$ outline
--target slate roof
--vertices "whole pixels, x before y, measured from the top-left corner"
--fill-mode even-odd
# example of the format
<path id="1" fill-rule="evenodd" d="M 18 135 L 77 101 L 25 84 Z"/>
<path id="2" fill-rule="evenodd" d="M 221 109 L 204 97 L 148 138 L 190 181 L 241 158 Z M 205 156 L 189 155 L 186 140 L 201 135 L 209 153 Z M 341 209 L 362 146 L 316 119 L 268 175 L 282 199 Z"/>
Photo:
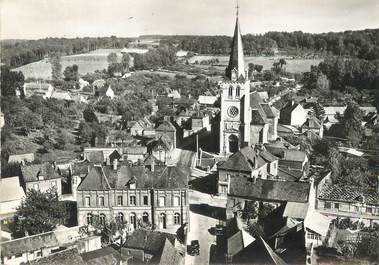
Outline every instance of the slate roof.
<path id="1" fill-rule="evenodd" d="M 104 174 L 103 170 L 101 166 L 95 166 L 90 169 L 90 170 L 86 177 L 82 180 L 81 184 L 78 186 L 77 190 L 109 190 L 110 186 L 107 179 Z"/>
<path id="2" fill-rule="evenodd" d="M 268 162 L 272 162 L 278 159 L 272 155 L 264 150 L 260 150 L 258 156 L 252 147 L 244 147 L 237 152 L 233 154 L 225 161 L 219 163 L 218 168 L 227 170 L 246 171 L 251 172 L 254 168 L 254 161 L 258 164 L 258 168 L 262 167 L 262 166 Z"/>
<path id="3" fill-rule="evenodd" d="M 70 249 L 64 250 L 36 260 L 29 261 L 25 264 L 30 265 L 87 265 L 80 255 L 79 256 L 78 249 L 76 248 L 72 248 Z"/>
<path id="4" fill-rule="evenodd" d="M 285 207 L 285 209 L 283 215 L 285 217 L 287 217 L 299 219 L 305 219 L 306 216 L 308 211 L 309 205 L 309 203 L 295 202 L 288 202 Z"/>
<path id="5" fill-rule="evenodd" d="M 47 163 L 39 164 L 25 165 L 21 165 L 21 171 L 23 179 L 26 182 L 24 183 L 38 181 L 38 177 L 43 175 L 44 179 L 54 179 L 61 178 L 57 172 L 55 170 L 51 164 L 46 162 Z"/>
<path id="6" fill-rule="evenodd" d="M 294 110 L 299 106 L 302 106 L 298 103 L 296 103 L 291 101 L 289 102 L 281 109 L 281 113 L 289 114 L 290 113 Z"/>
<path id="7" fill-rule="evenodd" d="M 316 129 L 320 129 L 321 127 L 322 126 L 320 121 L 315 117 L 310 117 L 312 118 L 308 118 L 306 121 L 302 126 L 302 128 Z"/>
<path id="8" fill-rule="evenodd" d="M 78 187 L 78 190 L 98 190 L 121 189 L 128 189 L 130 183 L 135 183 L 137 188 L 162 188 L 169 189 L 186 188 L 188 185 L 188 176 L 175 166 L 171 166 L 165 167 L 156 165 L 153 172 L 148 170 L 143 166 L 133 166 L 133 167 L 122 165 L 115 170 L 114 171 L 113 166 L 94 166 L 87 175 Z"/>
<path id="9" fill-rule="evenodd" d="M 378 192 L 374 189 L 370 190 L 360 191 L 356 187 L 345 185 L 325 184 L 323 188 L 318 197 L 319 199 L 336 201 L 351 202 L 360 202 L 361 197 L 365 199 L 365 203 L 373 205 L 379 205 L 379 196 Z"/>
<path id="10" fill-rule="evenodd" d="M 275 118 L 276 116 L 273 110 L 272 109 L 269 105 L 270 104 L 261 104 L 262 107 L 265 113 L 268 118 Z"/>
<path id="11" fill-rule="evenodd" d="M 25 195 L 25 193 L 23 189 L 20 185 L 19 176 L 14 176 L 16 177 L 2 178 L 0 180 L 0 202 L 6 202 L 10 201 L 21 200 Z M 2 212 L 1 210 L 0 208 L 0 212 Z"/>
<path id="12" fill-rule="evenodd" d="M 93 152 L 88 152 L 86 155 L 86 160 L 90 161 L 88 162 L 97 163 L 103 163 L 105 159 L 104 160 L 104 155 L 103 151 L 91 151 Z"/>
<path id="13" fill-rule="evenodd" d="M 163 121 L 156 129 L 156 131 L 176 131 L 176 127 L 169 121 Z"/>
<path id="14" fill-rule="evenodd" d="M 30 252 L 33 252 L 40 249 L 45 248 L 55 247 L 59 245 L 59 244 L 55 235 L 54 232 L 49 232 L 47 233 L 39 234 L 9 241 L 1 242 L 1 252 L 2 256 L 13 256 L 19 254 Z"/>
<path id="15" fill-rule="evenodd" d="M 85 261 L 84 265 L 110 265 L 119 264 L 121 257 L 118 251 L 113 248 L 109 246 L 110 247 L 101 248 L 93 251 L 87 252 L 81 254 L 82 259 Z"/>
<path id="16" fill-rule="evenodd" d="M 174 188 L 172 189 L 181 188 L 187 188 L 188 186 L 188 176 L 177 167 L 175 166 L 166 166 L 161 175 L 158 177 L 154 183 L 154 187 L 157 188 Z"/>
<path id="17" fill-rule="evenodd" d="M 34 153 L 28 153 L 24 154 L 16 154 L 10 155 L 8 159 L 8 163 L 14 163 L 29 162 L 33 162 L 34 160 Z"/>
<path id="18" fill-rule="evenodd" d="M 266 148 L 269 152 L 277 157 L 281 160 L 293 161 L 302 162 L 306 159 L 306 153 L 303 151 L 292 149 L 280 148 L 267 145 Z"/>
<path id="19" fill-rule="evenodd" d="M 123 245 L 124 248 L 136 249 L 143 250 L 147 253 L 153 255 L 160 255 L 164 247 L 167 238 L 171 244 L 175 244 L 176 235 L 157 231 L 146 230 L 138 229 L 140 230 L 135 230 L 132 234 L 127 236 Z"/>
<path id="20" fill-rule="evenodd" d="M 286 168 L 283 166 L 279 166 L 278 169 L 278 176 L 281 180 L 290 181 L 296 181 L 302 178 L 303 176 L 303 174 L 302 170 L 298 170 L 290 168 Z"/>
<path id="21" fill-rule="evenodd" d="M 168 239 L 166 238 L 164 246 L 160 260 L 159 265 L 179 265 L 184 264 L 184 258 L 180 253 Z"/>
<path id="22" fill-rule="evenodd" d="M 272 201 L 283 202 L 287 201 L 298 202 L 307 202 L 310 188 L 310 184 L 303 182 L 296 182 L 268 180 L 257 178 L 254 183 L 253 180 L 254 179 L 237 176 L 231 177 L 229 195 L 237 197 L 242 197 L 261 200 L 266 201 Z"/>
<path id="23" fill-rule="evenodd" d="M 267 121 L 260 111 L 257 109 L 252 109 L 251 112 L 251 124 L 258 124 L 262 125 L 263 123 L 263 125 L 267 123 Z"/>

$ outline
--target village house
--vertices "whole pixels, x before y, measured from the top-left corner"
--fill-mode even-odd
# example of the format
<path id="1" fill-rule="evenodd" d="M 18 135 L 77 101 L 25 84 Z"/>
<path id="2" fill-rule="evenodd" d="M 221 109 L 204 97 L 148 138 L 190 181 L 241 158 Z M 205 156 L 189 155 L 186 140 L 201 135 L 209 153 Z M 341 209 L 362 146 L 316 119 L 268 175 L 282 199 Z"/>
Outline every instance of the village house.
<path id="1" fill-rule="evenodd" d="M 35 158 L 34 157 L 34 153 L 27 153 L 23 154 L 18 154 L 10 155 L 8 158 L 8 164 L 24 164 L 33 162 Z"/>
<path id="2" fill-rule="evenodd" d="M 106 86 L 101 87 L 96 89 L 95 93 L 95 97 L 96 96 L 100 98 L 107 97 L 114 100 L 115 94 L 110 85 L 108 87 Z"/>
<path id="3" fill-rule="evenodd" d="M 123 115 L 108 114 L 97 112 L 95 112 L 96 117 L 100 124 L 101 123 L 109 123 L 113 125 L 117 125 L 121 122 L 122 116 Z"/>
<path id="4" fill-rule="evenodd" d="M 52 85 L 47 83 L 35 82 L 25 82 L 23 88 L 23 93 L 25 96 L 26 97 L 30 97 L 34 95 L 41 96 L 45 99 L 48 98 L 50 98 L 52 94 L 54 89 Z"/>
<path id="5" fill-rule="evenodd" d="M 84 148 L 83 153 L 83 159 L 93 163 L 100 164 L 101 164 L 105 162 L 110 159 L 111 154 L 115 152 L 116 151 L 121 155 L 123 154 L 122 149 L 123 148 L 109 147 L 87 147 L 89 148 Z"/>
<path id="6" fill-rule="evenodd" d="M 126 155 L 126 159 L 131 162 L 133 163 L 137 163 L 139 161 L 143 161 L 148 152 L 146 146 L 131 146 L 124 148 L 124 154 Z"/>
<path id="7" fill-rule="evenodd" d="M 208 113 L 198 113 L 198 115 L 194 116 L 191 117 L 191 130 L 195 132 L 200 130 L 205 129 L 208 131 L 212 130 L 211 129 L 210 118 Z"/>
<path id="8" fill-rule="evenodd" d="M 280 168 L 289 172 L 293 172 L 294 174 L 298 173 L 302 173 L 303 176 L 306 176 L 308 174 L 309 166 L 309 162 L 307 154 L 303 151 L 298 150 L 294 149 L 291 149 L 276 147 L 269 144 L 265 146 L 268 152 L 269 152 L 275 156 L 279 159 L 279 168 Z"/>
<path id="9" fill-rule="evenodd" d="M 167 159 L 170 157 L 170 153 L 172 146 L 170 143 L 170 139 L 167 139 L 168 137 L 164 135 L 161 136 L 153 139 L 147 143 L 148 153 L 155 157 L 158 160 L 164 163 L 166 163 Z"/>
<path id="10" fill-rule="evenodd" d="M 298 126 L 299 126 L 303 125 L 306 121 L 308 112 L 303 108 L 301 104 L 291 101 L 286 104 L 280 111 L 280 123 L 285 125 Z"/>
<path id="11" fill-rule="evenodd" d="M 264 147 L 258 147 L 258 146 L 254 148 L 250 147 L 245 147 L 241 149 L 237 152 L 232 155 L 225 161 L 219 163 L 217 167 L 218 175 L 218 179 L 217 188 L 218 194 L 222 196 L 226 196 L 229 191 L 231 178 L 234 176 L 241 176 L 251 179 L 254 181 L 257 179 L 275 179 L 278 173 L 278 158 L 277 158 L 265 150 Z"/>
<path id="12" fill-rule="evenodd" d="M 138 228 L 149 227 L 164 231 L 171 231 L 175 232 L 182 225 L 188 221 L 188 196 L 187 192 L 188 182 L 188 176 L 175 166 L 163 167 L 159 167 L 151 164 L 148 170 L 145 166 L 136 166 L 132 167 L 123 165 L 119 166 L 115 159 L 112 166 L 104 166 L 96 165 L 92 167 L 77 189 L 78 221 L 78 225 L 91 224 L 94 215 L 99 216 L 101 223 L 109 220 L 116 219 L 127 224 L 129 230 L 132 231 Z"/>
<path id="13" fill-rule="evenodd" d="M 44 192 L 52 188 L 56 189 L 58 195 L 61 196 L 62 194 L 62 178 L 55 169 L 52 164 L 46 162 L 41 164 L 21 165 L 21 184 L 26 192 L 30 189 L 38 190 Z"/>
<path id="14" fill-rule="evenodd" d="M 173 149 L 177 148 L 178 146 L 181 142 L 183 137 L 183 133 L 181 129 L 177 124 L 176 122 L 172 121 L 170 121 L 168 117 L 165 117 L 165 120 L 155 129 L 157 137 L 164 136 L 168 138 L 169 139 Z"/>
<path id="15" fill-rule="evenodd" d="M 151 262 L 156 264 L 162 254 L 167 240 L 173 246 L 177 240 L 176 236 L 177 235 L 158 231 L 149 230 L 141 229 L 139 230 L 135 230 L 134 232 L 127 236 L 122 246 L 122 253 L 132 256 L 134 261 L 143 262 Z"/>
<path id="16" fill-rule="evenodd" d="M 68 91 L 64 91 L 54 90 L 52 93 L 50 98 L 53 98 L 59 100 L 73 101 L 73 100 L 69 92 Z"/>
<path id="17" fill-rule="evenodd" d="M 12 240 L 1 242 L 1 264 L 23 264 L 26 262 L 30 262 L 45 257 L 47 257 L 54 253 L 65 249 L 76 248 L 80 254 L 81 253 L 95 250 L 101 248 L 100 236 L 87 236 L 82 234 L 79 227 L 72 227 L 70 228 L 59 229 L 53 231 L 20 238 Z"/>
<path id="18" fill-rule="evenodd" d="M 198 101 L 199 104 L 206 107 L 210 106 L 214 106 L 214 105 L 216 102 L 218 98 L 216 96 L 212 96 L 200 95 Z"/>
<path id="19" fill-rule="evenodd" d="M 323 122 L 313 116 L 307 118 L 306 122 L 301 126 L 301 133 L 304 133 L 311 132 L 318 136 L 318 137 L 323 138 Z"/>
<path id="20" fill-rule="evenodd" d="M 379 196 L 378 191 L 374 189 L 370 190 L 361 191 L 356 187 L 344 185 L 337 185 L 327 182 L 322 187 L 317 195 L 317 202 L 316 207 L 319 212 L 330 217 L 337 218 L 349 218 L 354 221 L 358 220 L 362 222 L 366 225 L 372 226 L 375 223 L 379 223 L 379 202 L 378 200 Z"/>
<path id="21" fill-rule="evenodd" d="M 147 129 L 151 129 L 153 126 L 153 125 L 145 116 L 145 118 L 135 121 L 129 121 L 127 122 L 127 126 L 130 131 L 131 135 L 135 136 L 136 135 L 144 135 L 144 131 Z"/>
<path id="22" fill-rule="evenodd" d="M 15 177 L 1 178 L 0 181 L 0 220 L 8 219 L 9 218 L 11 219 L 17 211 L 17 207 L 20 206 L 21 202 L 25 195 L 25 193 L 21 185 L 20 186 L 20 181 L 18 176 L 13 176 Z"/>

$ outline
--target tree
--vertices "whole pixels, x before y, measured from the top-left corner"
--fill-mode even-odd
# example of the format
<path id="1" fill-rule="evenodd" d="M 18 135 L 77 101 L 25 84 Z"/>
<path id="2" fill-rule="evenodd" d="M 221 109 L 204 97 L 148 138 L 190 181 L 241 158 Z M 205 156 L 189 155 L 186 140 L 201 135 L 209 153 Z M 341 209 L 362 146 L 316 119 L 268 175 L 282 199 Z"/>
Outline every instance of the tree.
<path id="1" fill-rule="evenodd" d="M 90 122 L 98 122 L 97 116 L 95 114 L 94 110 L 92 106 L 87 106 L 87 107 L 83 112 L 83 119 L 84 117 L 85 121 Z"/>
<path id="2" fill-rule="evenodd" d="M 22 72 L 10 71 L 10 68 L 7 66 L 1 66 L 1 95 L 4 96 L 15 96 L 16 94 L 16 90 L 23 91 L 24 80 L 24 76 Z"/>
<path id="3" fill-rule="evenodd" d="M 64 223 L 66 214 L 66 210 L 63 204 L 59 200 L 59 198 L 56 190 L 54 187 L 44 192 L 40 192 L 42 191 L 32 189 L 27 191 L 26 196 L 21 203 L 17 210 L 18 221 L 16 223 L 16 231 L 22 232 L 31 235 L 52 231 L 56 226 Z"/>
<path id="4" fill-rule="evenodd" d="M 255 70 L 260 73 L 261 73 L 261 72 L 263 69 L 263 65 L 255 64 L 254 66 L 254 70 Z"/>
<path id="5" fill-rule="evenodd" d="M 123 68 L 123 72 L 129 72 L 130 63 L 131 61 L 131 56 L 130 58 L 129 54 L 125 53 L 123 53 L 121 63 Z"/>
<path id="6" fill-rule="evenodd" d="M 344 132 L 345 137 L 347 137 L 349 141 L 353 146 L 357 146 L 360 142 L 362 139 L 363 134 L 363 130 L 361 124 L 361 123 L 363 119 L 363 113 L 360 109 L 358 105 L 356 103 L 350 102 L 352 103 L 349 103 L 344 113 L 342 121 Z"/>
<path id="7" fill-rule="evenodd" d="M 258 216 L 258 207 L 257 202 L 253 201 L 246 201 L 245 204 L 245 206 L 242 212 L 242 216 L 248 223 L 252 218 L 253 220 L 256 219 Z"/>
<path id="8" fill-rule="evenodd" d="M 65 82 L 66 81 L 79 81 L 79 78 L 78 65 L 74 64 L 74 65 L 66 67 L 63 73 Z"/>
<path id="9" fill-rule="evenodd" d="M 57 81 L 61 79 L 62 77 L 62 69 L 61 58 L 60 54 L 56 52 L 57 53 L 50 53 L 49 56 L 49 60 L 51 65 L 52 71 L 52 79 L 53 81 Z"/>
<path id="10" fill-rule="evenodd" d="M 112 52 L 113 53 L 111 53 L 107 56 L 107 60 L 108 64 L 114 64 L 118 63 L 118 59 L 117 54 Z"/>
<path id="11" fill-rule="evenodd" d="M 286 62 L 284 58 L 280 58 L 282 59 L 279 59 L 279 62 L 280 68 L 283 68 L 283 65 L 286 65 Z"/>

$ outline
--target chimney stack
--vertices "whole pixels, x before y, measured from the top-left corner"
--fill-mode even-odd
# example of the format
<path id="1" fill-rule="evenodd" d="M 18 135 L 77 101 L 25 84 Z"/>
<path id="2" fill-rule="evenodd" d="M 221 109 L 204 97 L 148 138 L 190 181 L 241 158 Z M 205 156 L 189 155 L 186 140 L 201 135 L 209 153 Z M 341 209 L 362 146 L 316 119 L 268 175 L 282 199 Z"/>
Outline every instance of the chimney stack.
<path id="1" fill-rule="evenodd" d="M 113 170 L 117 170 L 118 163 L 118 159 L 115 158 L 113 161 Z"/>

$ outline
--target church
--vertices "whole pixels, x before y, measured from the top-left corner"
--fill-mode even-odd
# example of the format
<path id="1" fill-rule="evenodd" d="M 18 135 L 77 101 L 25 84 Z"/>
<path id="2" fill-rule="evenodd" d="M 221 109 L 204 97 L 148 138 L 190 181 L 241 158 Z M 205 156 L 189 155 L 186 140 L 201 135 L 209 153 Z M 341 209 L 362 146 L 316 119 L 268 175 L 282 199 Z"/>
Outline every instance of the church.
<path id="1" fill-rule="evenodd" d="M 258 144 L 264 144 L 271 140 L 276 140 L 277 136 L 277 127 L 279 115 L 279 111 L 269 105 L 261 95 L 262 93 L 256 91 L 250 92 L 251 86 L 247 69 L 245 65 L 242 39 L 237 12 L 235 27 L 231 48 L 229 63 L 226 69 L 224 80 L 220 83 L 221 97 L 221 105 L 219 131 L 219 150 L 221 155 L 228 155 L 236 152 L 241 148 L 247 146 L 254 146 Z"/>

